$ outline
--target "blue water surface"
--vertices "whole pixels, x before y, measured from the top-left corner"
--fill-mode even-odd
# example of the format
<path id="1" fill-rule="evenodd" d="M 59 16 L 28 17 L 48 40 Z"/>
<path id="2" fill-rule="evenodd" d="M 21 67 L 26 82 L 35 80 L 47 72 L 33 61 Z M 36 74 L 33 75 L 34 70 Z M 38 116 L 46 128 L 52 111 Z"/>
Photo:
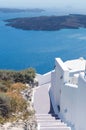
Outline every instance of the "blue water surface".
<path id="1" fill-rule="evenodd" d="M 77 58 L 82 57 L 86 58 L 86 29 L 82 28 L 78 29 L 63 29 L 59 31 L 28 31 L 17 29 L 11 27 L 5 26 L 5 22 L 3 20 L 12 18 L 21 17 L 30 17 L 44 15 L 49 15 L 45 12 L 39 13 L 31 13 L 25 12 L 27 13 L 0 13 L 0 69 L 8 69 L 19 70 L 24 69 L 29 67 L 33 67 L 36 69 L 37 73 L 41 73 L 42 74 L 47 72 L 53 69 L 54 67 L 54 61 L 55 57 L 60 57 L 64 61 Z"/>

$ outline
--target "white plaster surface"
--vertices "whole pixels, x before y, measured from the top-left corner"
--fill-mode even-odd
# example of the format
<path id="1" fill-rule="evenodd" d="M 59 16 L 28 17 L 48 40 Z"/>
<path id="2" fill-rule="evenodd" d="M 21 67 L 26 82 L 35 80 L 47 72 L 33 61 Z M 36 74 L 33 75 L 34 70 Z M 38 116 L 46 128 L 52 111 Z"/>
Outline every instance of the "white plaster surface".
<path id="1" fill-rule="evenodd" d="M 82 58 L 68 61 L 64 63 L 58 58 L 56 58 L 55 63 L 56 67 L 55 68 L 55 72 L 51 74 L 51 94 L 52 102 L 55 112 L 60 116 L 62 120 L 68 124 L 70 127 L 71 125 L 72 130 L 86 130 L 86 124 L 85 126 L 86 120 L 86 86 L 85 68 L 86 61 Z M 60 108 L 60 114 L 57 110 L 56 112 L 56 109 L 59 104 Z"/>

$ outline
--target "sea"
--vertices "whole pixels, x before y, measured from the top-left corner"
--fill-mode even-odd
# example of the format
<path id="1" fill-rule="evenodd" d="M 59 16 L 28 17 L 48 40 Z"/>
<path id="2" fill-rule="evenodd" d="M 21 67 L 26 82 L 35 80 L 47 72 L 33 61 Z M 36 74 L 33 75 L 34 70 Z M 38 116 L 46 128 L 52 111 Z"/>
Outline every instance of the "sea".
<path id="1" fill-rule="evenodd" d="M 68 12 L 65 13 L 57 11 L 52 11 L 48 10 L 50 11 L 36 12 L 28 12 L 10 13 L 6 13 L 0 12 L 0 69 L 4 69 L 19 70 L 26 69 L 30 67 L 35 68 L 36 72 L 42 74 L 46 73 L 54 69 L 55 58 L 58 57 L 62 58 L 63 61 L 79 58 L 81 57 L 86 58 L 86 30 L 85 28 L 73 29 L 64 29 L 57 31 L 27 31 L 19 29 L 16 29 L 9 26 L 6 26 L 4 20 L 14 18 L 26 17 L 43 16 L 60 15 L 64 15 Z"/>

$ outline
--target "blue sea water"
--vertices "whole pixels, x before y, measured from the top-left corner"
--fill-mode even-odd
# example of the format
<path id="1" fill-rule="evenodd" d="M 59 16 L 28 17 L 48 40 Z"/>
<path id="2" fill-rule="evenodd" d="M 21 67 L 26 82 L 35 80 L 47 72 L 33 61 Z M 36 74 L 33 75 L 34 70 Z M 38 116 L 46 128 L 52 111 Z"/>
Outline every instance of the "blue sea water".
<path id="1" fill-rule="evenodd" d="M 86 58 L 86 30 L 85 28 L 75 29 L 63 29 L 59 31 L 26 31 L 18 29 L 13 28 L 11 27 L 5 26 L 5 22 L 3 20 L 12 18 L 21 17 L 28 17 L 44 15 L 50 15 L 50 14 L 45 12 L 39 13 L 31 13 L 25 12 L 27 13 L 0 13 L 0 69 L 8 69 L 19 70 L 24 69 L 29 67 L 33 67 L 36 69 L 37 73 L 41 73 L 42 74 L 47 72 L 53 69 L 54 65 L 54 61 L 55 57 L 60 57 L 64 61 L 77 58 L 82 57 Z"/>

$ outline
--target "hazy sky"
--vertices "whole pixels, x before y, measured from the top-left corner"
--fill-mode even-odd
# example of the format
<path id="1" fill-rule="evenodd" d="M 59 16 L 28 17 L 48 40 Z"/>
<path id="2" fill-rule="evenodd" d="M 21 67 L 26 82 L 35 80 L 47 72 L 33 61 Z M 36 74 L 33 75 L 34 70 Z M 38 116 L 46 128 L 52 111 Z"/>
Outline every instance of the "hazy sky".
<path id="1" fill-rule="evenodd" d="M 40 7 L 40 8 L 45 7 L 45 8 L 48 7 L 53 7 L 58 8 L 59 7 L 63 7 L 72 8 L 70 7 L 75 8 L 79 8 L 84 9 L 86 6 L 86 0 L 0 0 L 0 7 L 20 7 L 20 8 L 25 7 L 29 8 Z"/>

